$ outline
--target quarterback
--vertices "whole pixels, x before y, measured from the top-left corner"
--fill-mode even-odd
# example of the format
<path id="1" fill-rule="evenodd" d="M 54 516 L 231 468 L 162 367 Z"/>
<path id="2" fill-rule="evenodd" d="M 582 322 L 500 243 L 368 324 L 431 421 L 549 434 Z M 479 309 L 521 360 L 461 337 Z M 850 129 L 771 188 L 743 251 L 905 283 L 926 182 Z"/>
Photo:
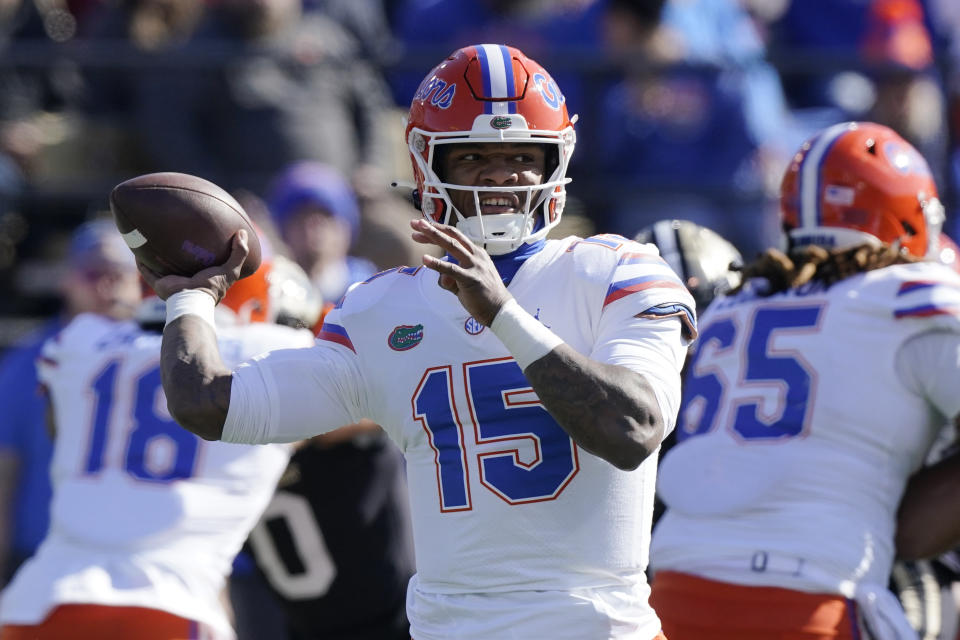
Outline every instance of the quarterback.
<path id="1" fill-rule="evenodd" d="M 245 237 L 238 233 L 228 262 L 189 278 L 145 276 L 169 302 L 163 345 L 163 380 L 172 412 L 183 425 L 206 438 L 251 443 L 292 441 L 368 417 L 381 425 L 407 457 L 417 568 L 408 588 L 407 609 L 414 640 L 517 638 L 659 638 L 661 624 L 649 604 L 645 574 L 658 446 L 675 422 L 684 354 L 696 331 L 693 299 L 654 248 L 613 235 L 545 239 L 561 218 L 575 133 L 561 92 L 546 70 L 513 47 L 478 45 L 459 49 L 427 75 L 412 102 L 406 133 L 423 218 L 411 221 L 414 241 L 443 248 L 445 259 L 424 256 L 422 265 L 390 269 L 353 286 L 326 318 L 316 346 L 310 351 L 276 351 L 231 370 L 221 363 L 209 315 L 245 259 Z"/>
<path id="2" fill-rule="evenodd" d="M 863 122 L 838 124 L 821 131 L 798 150 L 782 181 L 781 212 L 789 251 L 768 250 L 744 270 L 745 283 L 726 298 L 717 298 L 703 314 L 701 335 L 687 372 L 675 447 L 664 457 L 658 489 L 668 509 L 657 525 L 652 542 L 653 600 L 670 640 L 848 639 L 904 640 L 917 638 L 887 585 L 895 555 L 913 556 L 932 542 L 914 538 L 909 547 L 895 548 L 898 508 L 910 476 L 920 468 L 943 422 L 960 415 L 960 395 L 956 394 L 960 357 L 960 276 L 935 259 L 943 211 L 927 164 L 912 146 L 888 127 Z M 903 506 L 931 501 L 920 488 L 909 494 Z M 927 526 L 918 538 L 942 534 Z M 938 501 L 941 512 L 956 503 Z"/>

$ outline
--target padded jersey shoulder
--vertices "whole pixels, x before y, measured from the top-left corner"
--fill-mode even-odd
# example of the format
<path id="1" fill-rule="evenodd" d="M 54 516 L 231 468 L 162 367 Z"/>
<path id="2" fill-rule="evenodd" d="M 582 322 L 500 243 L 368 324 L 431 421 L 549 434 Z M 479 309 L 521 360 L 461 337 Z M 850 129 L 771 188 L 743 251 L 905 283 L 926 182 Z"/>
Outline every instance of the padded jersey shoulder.
<path id="1" fill-rule="evenodd" d="M 863 274 L 856 292 L 857 303 L 869 313 L 926 328 L 960 332 L 960 275 L 944 265 L 932 262 L 920 262 L 911 264 L 895 265 Z"/>
<path id="2" fill-rule="evenodd" d="M 419 278 L 428 277 L 431 272 L 426 267 L 420 266 L 411 267 L 407 266 L 400 266 L 375 273 L 365 280 L 353 284 L 336 304 L 334 308 L 338 316 L 343 316 L 366 311 L 380 303 L 386 296 L 404 295 L 404 290 L 409 287 L 419 286 Z"/>

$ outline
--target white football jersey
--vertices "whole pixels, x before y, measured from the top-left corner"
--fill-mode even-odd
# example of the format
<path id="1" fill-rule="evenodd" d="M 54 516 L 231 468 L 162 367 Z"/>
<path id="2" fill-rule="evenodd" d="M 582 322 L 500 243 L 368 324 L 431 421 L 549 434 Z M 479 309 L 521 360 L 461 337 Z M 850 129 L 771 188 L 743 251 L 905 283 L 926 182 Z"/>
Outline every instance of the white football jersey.
<path id="1" fill-rule="evenodd" d="M 920 467 L 944 420 L 960 412 L 960 394 L 923 394 L 905 381 L 905 372 L 897 367 L 899 350 L 910 339 L 930 331 L 960 333 L 960 276 L 940 264 L 922 263 L 893 266 L 850 277 L 825 290 L 814 285 L 764 298 L 745 292 L 713 303 L 702 317 L 700 336 L 685 379 L 684 401 L 677 427 L 678 444 L 662 460 L 658 490 L 669 508 L 654 532 L 650 563 L 655 570 L 669 569 L 740 584 L 774 586 L 855 597 L 866 588 L 885 588 L 891 568 L 896 511 L 908 477 Z M 955 357 L 942 359 L 940 376 L 955 386 L 960 368 Z"/>
<path id="2" fill-rule="evenodd" d="M 56 434 L 50 472 L 54 489 L 50 530 L 35 556 L 22 566 L 0 601 L 0 622 L 30 624 L 41 622 L 52 607 L 65 602 L 149 607 L 208 624 L 226 638 L 233 635 L 218 599 L 234 557 L 271 497 L 291 451 L 284 445 L 250 446 L 205 441 L 174 423 L 168 413 L 160 379 L 161 335 L 144 331 L 134 323 L 113 321 L 97 315 L 82 314 L 45 344 L 38 366 L 40 380 L 46 386 L 54 410 Z M 219 329 L 221 354 L 230 367 L 269 348 L 312 346 L 311 332 L 258 323 L 244 328 Z"/>
<path id="3" fill-rule="evenodd" d="M 659 621 L 647 604 L 646 567 L 657 455 L 628 473 L 580 449 L 546 412 L 515 361 L 492 331 L 472 319 L 453 294 L 439 287 L 437 272 L 421 267 L 405 267 L 380 273 L 353 287 L 326 319 L 314 352 L 274 353 L 236 369 L 224 439 L 247 442 L 292 441 L 366 416 L 381 424 L 406 455 L 418 572 L 411 582 L 407 603 L 414 637 L 420 640 L 459 638 L 651 638 L 659 632 Z M 679 374 L 694 323 L 692 298 L 652 245 L 640 245 L 617 235 L 553 240 L 521 266 L 508 288 L 519 304 L 582 354 L 643 373 L 655 389 L 668 429 L 672 429 L 679 403 Z"/>

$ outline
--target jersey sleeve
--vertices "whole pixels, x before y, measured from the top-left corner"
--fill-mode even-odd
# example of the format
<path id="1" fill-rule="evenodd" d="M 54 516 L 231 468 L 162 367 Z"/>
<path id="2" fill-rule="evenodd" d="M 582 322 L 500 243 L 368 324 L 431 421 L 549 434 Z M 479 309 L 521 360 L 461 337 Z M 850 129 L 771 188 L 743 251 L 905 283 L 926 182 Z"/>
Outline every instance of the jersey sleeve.
<path id="1" fill-rule="evenodd" d="M 58 379 L 70 380 L 74 376 L 85 373 L 85 368 L 95 355 L 97 342 L 108 337 L 119 340 L 134 324 L 114 320 L 91 313 L 84 313 L 77 316 L 59 332 L 53 335 L 45 341 L 36 362 L 38 380 L 45 388 L 54 388 Z"/>
<path id="2" fill-rule="evenodd" d="M 956 394 L 956 382 L 960 375 L 960 332 L 930 331 L 912 337 L 900 346 L 897 353 L 896 365 L 898 375 L 906 388 L 929 401 L 947 420 L 954 420 L 960 413 L 960 394 Z"/>
<path id="3" fill-rule="evenodd" d="M 36 360 L 37 381 L 44 387 L 50 387 L 58 369 L 61 358 L 60 349 L 60 333 L 53 335 L 45 341 L 40 351 Z"/>
<path id="4" fill-rule="evenodd" d="M 893 318 L 907 322 L 922 322 L 926 328 L 939 328 L 954 331 L 960 331 L 960 281 L 935 279 L 931 277 L 900 281 L 892 310 Z"/>
<path id="5" fill-rule="evenodd" d="M 276 350 L 254 357 L 234 370 L 229 408 L 221 439 L 227 442 L 258 444 L 270 442 L 291 442 L 327 432 L 341 426 L 359 421 L 368 414 L 361 391 L 363 384 L 356 356 L 343 346 L 322 341 L 310 348 Z"/>
<path id="6" fill-rule="evenodd" d="M 655 247 L 627 241 L 617 251 L 617 259 L 603 300 L 602 323 L 618 323 L 630 317 L 655 320 L 674 317 L 680 321 L 683 339 L 688 345 L 697 335 L 696 311 L 695 302 L 680 278 L 659 255 Z"/>
<path id="7" fill-rule="evenodd" d="M 643 375 L 653 388 L 667 428 L 665 434 L 674 428 L 680 401 L 680 374 L 690 341 L 696 336 L 695 303 L 683 283 L 652 246 L 626 241 L 617 252 L 617 258 L 605 294 L 591 359 L 622 366 Z"/>
<path id="8" fill-rule="evenodd" d="M 648 319 L 634 316 L 627 319 L 615 330 L 606 331 L 600 337 L 590 355 L 591 359 L 624 367 L 642 375 L 650 384 L 656 396 L 666 426 L 664 437 L 674 428 L 681 400 L 681 371 L 687 351 L 686 342 L 682 335 L 681 323 L 675 318 Z"/>

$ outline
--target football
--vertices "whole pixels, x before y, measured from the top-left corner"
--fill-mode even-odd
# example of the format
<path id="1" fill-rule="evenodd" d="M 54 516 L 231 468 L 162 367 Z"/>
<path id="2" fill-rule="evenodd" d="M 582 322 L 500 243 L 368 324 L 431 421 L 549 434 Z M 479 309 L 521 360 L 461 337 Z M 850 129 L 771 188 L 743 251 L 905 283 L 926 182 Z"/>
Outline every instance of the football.
<path id="1" fill-rule="evenodd" d="M 259 267 L 261 260 L 260 242 L 252 222 L 240 204 L 226 191 L 210 181 L 188 174 L 172 172 L 161 172 L 142 175 L 125 181 L 114 187 L 110 195 L 110 207 L 117 227 L 138 260 L 158 274 L 190 276 L 208 267 L 221 264 L 229 258 L 232 238 L 239 229 L 247 229 L 249 254 L 241 270 L 241 278 L 251 275 Z"/>

